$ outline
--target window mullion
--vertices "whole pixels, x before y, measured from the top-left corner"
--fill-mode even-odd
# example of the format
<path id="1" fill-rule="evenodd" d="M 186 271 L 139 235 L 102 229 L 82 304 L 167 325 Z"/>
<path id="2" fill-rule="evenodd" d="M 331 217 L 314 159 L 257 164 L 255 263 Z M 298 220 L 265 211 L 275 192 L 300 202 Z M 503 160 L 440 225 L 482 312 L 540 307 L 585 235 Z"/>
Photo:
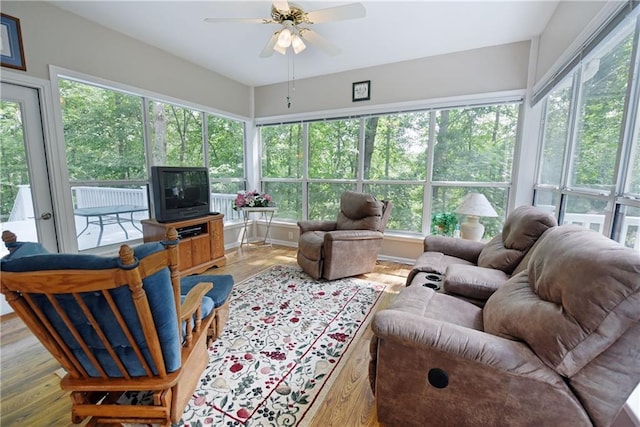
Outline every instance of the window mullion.
<path id="1" fill-rule="evenodd" d="M 640 41 L 640 16 L 636 21 L 632 57 L 630 68 L 623 120 L 623 130 L 616 163 L 616 187 L 615 192 L 616 196 L 625 195 L 631 183 L 633 167 L 632 163 L 634 150 L 640 149 L 634 146 L 634 133 L 638 131 L 638 110 L 640 102 L 640 84 L 637 82 L 640 77 L 640 50 L 638 44 Z"/>

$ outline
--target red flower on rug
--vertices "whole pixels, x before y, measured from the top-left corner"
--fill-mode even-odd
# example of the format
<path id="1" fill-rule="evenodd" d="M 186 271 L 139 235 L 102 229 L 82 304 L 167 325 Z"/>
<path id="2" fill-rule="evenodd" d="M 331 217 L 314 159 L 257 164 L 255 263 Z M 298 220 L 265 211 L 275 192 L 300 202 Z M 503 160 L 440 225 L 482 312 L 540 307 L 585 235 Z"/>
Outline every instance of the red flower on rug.
<path id="1" fill-rule="evenodd" d="M 346 334 L 342 333 L 332 333 L 334 334 L 329 334 L 329 336 L 337 341 L 343 342 L 347 342 L 345 341 L 350 337 Z"/>

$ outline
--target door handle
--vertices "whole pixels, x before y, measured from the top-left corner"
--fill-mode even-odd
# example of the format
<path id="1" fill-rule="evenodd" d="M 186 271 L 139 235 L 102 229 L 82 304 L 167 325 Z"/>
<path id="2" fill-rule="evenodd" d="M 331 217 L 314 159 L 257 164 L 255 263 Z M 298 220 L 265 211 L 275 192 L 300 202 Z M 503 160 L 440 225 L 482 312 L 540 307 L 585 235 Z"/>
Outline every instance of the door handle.
<path id="1" fill-rule="evenodd" d="M 46 212 L 42 214 L 41 214 L 40 218 L 36 218 L 39 220 L 50 220 L 52 218 L 52 214 L 50 212 Z"/>

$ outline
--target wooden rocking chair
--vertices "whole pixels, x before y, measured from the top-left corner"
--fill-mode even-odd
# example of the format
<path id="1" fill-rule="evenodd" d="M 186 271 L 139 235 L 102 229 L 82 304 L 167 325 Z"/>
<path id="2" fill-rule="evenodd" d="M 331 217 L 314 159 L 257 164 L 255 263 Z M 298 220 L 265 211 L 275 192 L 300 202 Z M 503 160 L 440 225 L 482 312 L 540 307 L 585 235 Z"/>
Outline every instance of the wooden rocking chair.
<path id="1" fill-rule="evenodd" d="M 164 245 L 157 242 L 144 244 L 133 249 L 126 245 L 121 246 L 120 257 L 104 257 L 80 254 L 49 254 L 39 243 L 17 242 L 13 233 L 5 231 L 2 237 L 11 253 L 0 261 L 1 290 L 9 304 L 66 371 L 60 387 L 71 392 L 73 424 L 90 417 L 89 425 L 133 423 L 169 425 L 178 423 L 208 361 L 207 332 L 214 317 L 214 303 L 205 295 L 212 287 L 211 283 L 201 283 L 193 287 L 186 296 L 181 296 L 178 266 L 177 233 L 172 229 Z M 135 404 L 139 399 L 127 399 L 133 395 L 138 397 L 144 393 L 150 397 L 149 402 Z"/>

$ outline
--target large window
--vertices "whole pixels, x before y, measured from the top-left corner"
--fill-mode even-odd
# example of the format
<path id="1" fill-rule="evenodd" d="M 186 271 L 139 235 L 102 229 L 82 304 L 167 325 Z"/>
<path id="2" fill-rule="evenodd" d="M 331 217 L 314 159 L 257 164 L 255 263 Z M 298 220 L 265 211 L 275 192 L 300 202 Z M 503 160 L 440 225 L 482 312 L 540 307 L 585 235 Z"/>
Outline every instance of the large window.
<path id="1" fill-rule="evenodd" d="M 639 234 L 640 216 L 636 216 L 640 207 L 640 203 L 636 198 L 640 193 L 640 184 L 638 160 L 638 88 L 630 83 L 638 78 L 637 59 L 632 56 L 637 49 L 636 15 L 625 19 L 592 50 L 564 80 L 547 95 L 544 101 L 542 144 L 534 203 L 557 215 L 561 223 L 579 224 L 616 239 L 628 246 L 640 249 Z"/>
<path id="2" fill-rule="evenodd" d="M 231 208 L 237 191 L 245 189 L 244 144 L 244 122 L 217 116 L 198 110 L 109 88 L 101 87 L 67 78 L 59 78 L 59 86 L 67 163 L 79 250 L 142 238 L 140 220 L 149 217 L 147 165 L 189 166 L 208 166 L 210 173 L 212 210 L 223 212 L 227 221 L 238 216 Z"/>
<path id="3" fill-rule="evenodd" d="M 446 214 L 451 215 L 468 192 L 482 192 L 490 200 L 502 217 L 483 221 L 487 229 L 486 238 L 499 232 L 506 209 L 510 189 L 519 110 L 519 102 L 495 105 L 402 113 L 291 124 L 265 125 L 261 127 L 262 155 L 262 189 L 273 195 L 279 206 L 285 206 L 277 214 L 280 219 L 293 221 L 304 218 L 314 220 L 335 219 L 341 193 L 346 190 L 364 191 L 393 202 L 393 211 L 387 228 L 393 231 L 424 234 L 430 231 L 432 216 Z"/>
<path id="4" fill-rule="evenodd" d="M 149 117 L 150 140 L 153 165 L 182 166 L 204 166 L 204 158 L 202 126 L 202 112 L 154 100 L 148 101 Z"/>

